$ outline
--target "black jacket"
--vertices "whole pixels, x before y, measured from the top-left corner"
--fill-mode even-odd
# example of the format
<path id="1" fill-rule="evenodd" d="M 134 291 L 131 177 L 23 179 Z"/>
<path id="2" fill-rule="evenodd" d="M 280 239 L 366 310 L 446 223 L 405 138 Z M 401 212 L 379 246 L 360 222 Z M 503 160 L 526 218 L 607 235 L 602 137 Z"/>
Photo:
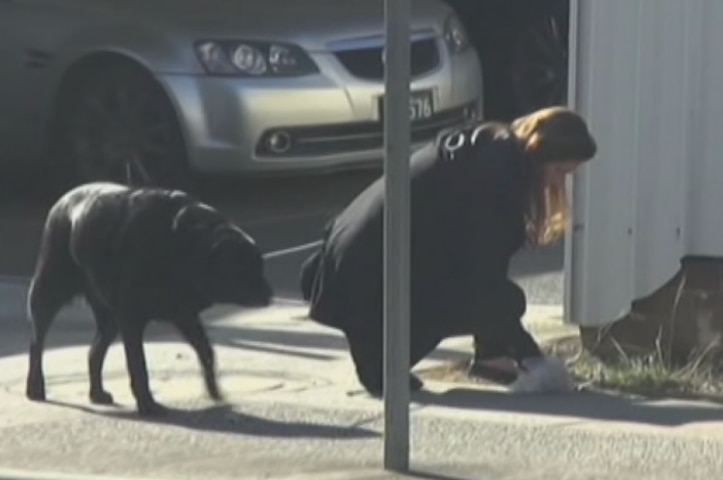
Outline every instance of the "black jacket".
<path id="1" fill-rule="evenodd" d="M 525 237 L 524 215 L 529 189 L 529 171 L 520 144 L 507 125 L 489 123 L 478 126 L 472 126 L 442 135 L 436 141 L 413 155 L 411 161 L 411 296 L 412 324 L 420 321 L 416 312 L 439 311 L 438 307 L 453 308 L 461 295 L 470 295 L 506 281 L 510 257 L 523 245 Z M 302 291 L 310 304 L 309 316 L 317 322 L 344 330 L 350 322 L 381 320 L 383 309 L 383 255 L 384 183 L 381 177 L 360 194 L 325 227 L 323 246 L 304 263 L 301 274 Z"/>

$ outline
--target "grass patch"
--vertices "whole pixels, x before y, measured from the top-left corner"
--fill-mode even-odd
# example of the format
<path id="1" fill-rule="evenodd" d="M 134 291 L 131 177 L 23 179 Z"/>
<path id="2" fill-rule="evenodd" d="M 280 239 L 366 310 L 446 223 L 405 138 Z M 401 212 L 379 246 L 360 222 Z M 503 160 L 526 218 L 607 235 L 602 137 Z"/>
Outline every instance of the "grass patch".
<path id="1" fill-rule="evenodd" d="M 723 368 L 721 368 L 720 358 L 712 348 L 693 357 L 684 365 L 677 366 L 666 360 L 660 348 L 650 354 L 633 357 L 627 355 L 618 347 L 618 358 L 613 362 L 604 363 L 586 352 L 580 351 L 576 358 L 568 360 L 568 367 L 575 380 L 588 387 L 634 394 L 654 398 L 669 397 L 706 399 L 723 403 Z"/>

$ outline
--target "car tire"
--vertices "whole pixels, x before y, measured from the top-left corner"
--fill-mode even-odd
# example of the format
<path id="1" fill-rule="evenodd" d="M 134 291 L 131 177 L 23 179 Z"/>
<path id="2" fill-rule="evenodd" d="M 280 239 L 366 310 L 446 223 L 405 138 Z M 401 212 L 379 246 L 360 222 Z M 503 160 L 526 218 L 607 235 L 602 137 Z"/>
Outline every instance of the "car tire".
<path id="1" fill-rule="evenodd" d="M 173 107 L 159 83 L 147 72 L 132 63 L 115 61 L 86 70 L 66 88 L 60 99 L 58 129 L 61 154 L 71 166 L 80 182 L 111 181 L 136 186 L 184 187 L 188 185 L 189 173 L 186 151 L 182 133 Z"/>

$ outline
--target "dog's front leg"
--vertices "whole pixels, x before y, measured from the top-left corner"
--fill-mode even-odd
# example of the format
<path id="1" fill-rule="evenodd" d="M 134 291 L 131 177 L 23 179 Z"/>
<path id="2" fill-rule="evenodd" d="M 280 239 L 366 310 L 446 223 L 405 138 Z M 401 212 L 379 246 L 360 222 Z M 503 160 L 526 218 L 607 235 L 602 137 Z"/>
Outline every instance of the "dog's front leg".
<path id="1" fill-rule="evenodd" d="M 215 354 L 200 319 L 196 316 L 189 318 L 181 319 L 174 322 L 177 328 L 185 340 L 189 343 L 196 353 L 202 368 L 207 391 L 210 397 L 214 400 L 221 400 L 222 396 L 219 390 L 216 377 L 215 364 Z"/>
<path id="2" fill-rule="evenodd" d="M 128 372 L 129 372 L 131 389 L 136 401 L 138 413 L 143 416 L 154 416 L 161 415 L 167 412 L 166 408 L 155 401 L 150 390 L 147 368 L 143 346 L 143 334 L 148 321 L 126 317 L 121 319 L 120 324 Z"/>

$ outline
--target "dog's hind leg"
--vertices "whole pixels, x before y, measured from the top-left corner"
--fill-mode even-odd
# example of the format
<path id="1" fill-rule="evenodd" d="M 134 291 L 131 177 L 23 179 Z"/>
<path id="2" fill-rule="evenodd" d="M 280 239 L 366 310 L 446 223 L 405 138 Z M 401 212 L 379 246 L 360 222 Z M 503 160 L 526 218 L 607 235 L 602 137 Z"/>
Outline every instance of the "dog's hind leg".
<path id="1" fill-rule="evenodd" d="M 31 325 L 31 337 L 29 351 L 29 366 L 26 384 L 26 397 L 32 400 L 39 401 L 45 400 L 45 385 L 43 369 L 43 353 L 47 334 L 52 322 L 62 307 L 71 301 L 80 291 L 80 272 L 69 255 L 67 249 L 63 250 L 62 245 L 48 245 L 48 241 L 44 239 L 44 244 L 41 248 L 41 256 L 38 263 L 38 267 L 31 283 L 28 294 L 28 312 Z M 53 248 L 52 252 L 48 251 L 48 247 Z"/>
<path id="2" fill-rule="evenodd" d="M 105 358 L 109 347 L 116 338 L 118 334 L 118 329 L 110 309 L 104 306 L 99 302 L 89 298 L 88 302 L 94 314 L 96 325 L 96 330 L 92 345 L 89 352 L 88 360 L 90 384 L 89 398 L 92 403 L 97 404 L 108 405 L 113 404 L 113 396 L 103 389 L 102 372 Z"/>
<path id="3" fill-rule="evenodd" d="M 176 321 L 174 324 L 181 334 L 184 339 L 188 342 L 195 351 L 203 371 L 206 388 L 209 395 L 213 400 L 221 400 L 222 396 L 219 390 L 216 376 L 215 365 L 215 355 L 204 328 L 198 316 L 193 318 Z"/>

